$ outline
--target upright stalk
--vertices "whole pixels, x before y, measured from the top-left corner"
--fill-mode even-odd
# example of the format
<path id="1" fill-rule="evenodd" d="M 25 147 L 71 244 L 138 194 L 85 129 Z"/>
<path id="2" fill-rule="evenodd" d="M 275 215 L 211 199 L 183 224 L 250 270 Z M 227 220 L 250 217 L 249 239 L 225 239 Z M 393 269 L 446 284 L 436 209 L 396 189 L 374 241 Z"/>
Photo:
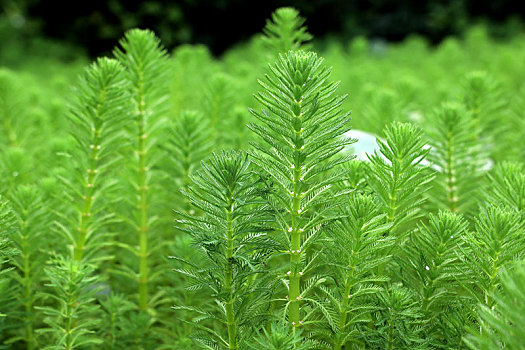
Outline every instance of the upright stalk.
<path id="1" fill-rule="evenodd" d="M 228 333 L 229 347 L 230 350 L 234 350 L 238 349 L 237 338 L 237 326 L 235 321 L 234 306 L 235 297 L 233 291 L 232 282 L 233 284 L 233 271 L 232 267 L 233 249 L 233 219 L 232 215 L 233 211 L 233 203 L 229 202 L 229 207 L 226 211 L 227 229 L 227 249 L 225 275 L 225 289 L 228 295 L 228 298 L 226 304 L 226 312 Z"/>
<path id="2" fill-rule="evenodd" d="M 330 171 L 349 158 L 338 154 L 346 146 L 354 141 L 343 136 L 349 129 L 349 116 L 341 110 L 345 96 L 333 96 L 338 84 L 327 81 L 331 70 L 323 66 L 323 61 L 312 52 L 298 51 L 290 51 L 285 55 L 281 55 L 277 63 L 271 67 L 271 73 L 260 83 L 264 90 L 255 96 L 265 108 L 261 112 L 251 111 L 261 123 L 248 125 L 258 135 L 264 143 L 255 145 L 256 149 L 252 154 L 258 166 L 270 176 L 275 190 L 275 203 L 276 218 L 282 234 L 286 236 L 280 249 L 287 251 L 290 256 L 288 268 L 284 277 L 288 279 L 288 300 L 285 311 L 288 317 L 288 321 L 294 329 L 303 325 L 305 315 L 301 313 L 302 299 L 314 300 L 301 289 L 301 283 L 303 278 L 315 264 L 304 264 L 302 257 L 306 252 L 322 234 L 322 227 L 334 219 L 333 206 L 329 208 L 323 203 L 341 200 L 340 192 L 333 185 L 343 180 L 342 174 Z"/>
<path id="3" fill-rule="evenodd" d="M 240 332 L 239 325 L 243 324 L 246 329 L 261 327 L 260 319 L 261 315 L 269 315 L 265 307 L 268 301 L 266 293 L 260 293 L 261 287 L 266 289 L 266 283 L 258 284 L 260 280 L 256 280 L 254 285 L 249 285 L 248 277 L 262 270 L 265 257 L 258 252 L 268 249 L 268 245 L 260 240 L 265 231 L 269 216 L 267 210 L 254 185 L 258 180 L 250 168 L 251 164 L 247 155 L 240 152 L 222 152 L 220 155 L 212 154 L 209 160 L 202 162 L 201 169 L 192 176 L 192 184 L 182 191 L 193 206 L 203 211 L 199 216 L 179 212 L 182 231 L 191 235 L 193 247 L 198 247 L 192 261 L 174 257 L 179 263 L 183 263 L 185 267 L 175 269 L 191 280 L 193 286 L 213 292 L 211 296 L 215 301 L 217 316 L 214 311 L 203 312 L 188 306 L 174 307 L 182 311 L 197 311 L 199 320 L 193 319 L 199 329 L 204 331 L 209 330 L 209 338 L 203 334 L 201 339 L 212 348 L 226 348 L 232 350 L 246 349 L 240 342 Z M 214 324 L 221 320 L 213 329 L 200 326 L 207 319 Z"/>
<path id="4" fill-rule="evenodd" d="M 295 159 L 293 177 L 293 186 L 291 220 L 290 263 L 291 268 L 289 274 L 289 293 L 288 297 L 290 302 L 289 309 L 289 320 L 294 327 L 301 325 L 300 304 L 301 271 L 299 271 L 300 266 L 301 248 L 301 234 L 303 230 L 299 225 L 298 221 L 301 211 L 301 204 L 300 183 L 302 176 L 302 163 L 297 156 Z M 295 116 L 296 121 L 299 126 L 299 131 L 295 130 L 296 138 L 301 141 L 297 143 L 303 143 L 302 139 L 301 122 L 302 112 Z M 295 151 L 300 153 L 300 150 Z"/>
<path id="5" fill-rule="evenodd" d="M 69 298 L 67 301 L 64 318 L 65 316 L 65 332 L 66 336 L 65 343 L 65 349 L 70 350 L 68 349 L 73 349 L 72 344 L 72 340 L 74 324 L 74 319 L 72 315 L 72 301 L 71 299 L 72 295 L 68 294 Z"/>
<path id="6" fill-rule="evenodd" d="M 341 305 L 339 312 L 339 331 L 336 341 L 335 339 L 334 350 L 341 350 L 344 344 L 341 338 L 341 333 L 344 333 L 346 326 L 346 322 L 348 313 L 346 310 L 349 304 L 349 301 L 351 297 L 350 293 L 351 289 L 351 285 L 350 282 L 353 276 L 354 268 L 355 267 L 351 267 L 348 272 L 347 276 L 345 280 L 345 289 Z"/>
<path id="7" fill-rule="evenodd" d="M 24 297 L 25 301 L 24 304 L 25 314 L 24 319 L 25 323 L 26 339 L 27 350 L 34 350 L 34 345 L 33 312 L 33 294 L 31 269 L 29 260 L 30 258 L 29 254 L 24 254 L 23 262 L 24 268 L 23 273 L 24 293 Z M 23 237 L 22 244 L 23 251 L 28 251 L 29 245 L 28 238 L 25 234 Z M 25 232 L 27 226 L 27 222 L 23 222 L 21 226 L 21 232 Z"/>
<path id="8" fill-rule="evenodd" d="M 138 90 L 137 93 L 138 137 L 137 141 L 138 145 L 137 151 L 138 157 L 138 190 L 139 198 L 138 202 L 139 220 L 138 224 L 139 250 L 138 254 L 139 260 L 138 288 L 139 290 L 139 308 L 144 310 L 148 308 L 148 276 L 149 272 L 148 265 L 148 233 L 149 229 L 148 224 L 147 175 L 148 169 L 146 165 L 146 143 L 147 135 L 145 131 L 145 106 L 142 88 L 143 87 L 142 74 L 139 73 L 139 80 L 137 86 Z"/>
<path id="9" fill-rule="evenodd" d="M 159 221 L 150 211 L 150 202 L 159 202 L 152 197 L 157 193 L 150 189 L 156 182 L 151 170 L 155 163 L 155 153 L 157 149 L 163 114 L 166 108 L 165 84 L 168 79 L 167 53 L 161 46 L 160 41 L 151 31 L 135 29 L 126 33 L 125 37 L 120 43 L 123 48 L 115 51 L 116 56 L 126 69 L 126 79 L 129 84 L 129 93 L 133 106 L 130 117 L 134 124 L 130 132 L 135 141 L 132 152 L 128 153 L 130 157 L 129 162 L 133 164 L 131 184 L 134 188 L 134 222 L 131 229 L 135 232 L 136 245 L 128 247 L 138 259 L 138 272 L 128 275 L 136 281 L 138 286 L 138 307 L 141 311 L 151 307 L 149 293 L 149 289 L 152 282 L 149 274 L 151 246 L 162 243 L 153 241 L 156 237 L 152 235 Z"/>
<path id="10" fill-rule="evenodd" d="M 449 133 L 448 145 L 446 155 L 446 167 L 445 171 L 446 175 L 446 187 L 447 195 L 448 209 L 453 212 L 458 211 L 458 195 L 457 191 L 458 189 L 455 171 L 454 162 L 454 153 L 455 153 L 453 140 L 454 140 L 453 136 L 451 132 Z"/>
<path id="11" fill-rule="evenodd" d="M 367 165 L 367 171 L 365 175 L 367 182 L 381 203 L 382 210 L 386 213 L 385 223 L 391 225 L 386 235 L 397 240 L 401 239 L 410 231 L 407 224 L 413 225 L 415 220 L 423 215 L 421 209 L 426 198 L 422 194 L 428 189 L 425 185 L 431 180 L 433 175 L 428 170 L 428 166 L 422 164 L 428 152 L 425 148 L 425 144 L 423 140 L 421 130 L 413 125 L 408 123 L 393 122 L 384 129 L 385 142 L 378 138 L 379 150 L 368 157 L 370 161 Z M 384 273 L 389 260 L 384 260 L 378 267 L 377 271 L 380 275 Z M 391 245 L 386 252 L 388 256 L 397 249 L 399 245 Z"/>
<path id="12" fill-rule="evenodd" d="M 82 180 L 73 182 L 65 179 L 66 188 L 72 189 L 71 195 L 64 197 L 70 199 L 67 203 L 68 207 L 75 208 L 70 214 L 78 217 L 75 225 L 67 225 L 68 232 L 67 236 L 73 238 L 71 243 L 73 247 L 72 258 L 76 263 L 86 260 L 86 249 L 91 257 L 95 251 L 107 243 L 105 233 L 100 232 L 104 214 L 97 215 L 104 212 L 97 204 L 97 198 L 108 197 L 108 192 L 111 187 L 104 180 L 116 158 L 116 149 L 120 141 L 118 134 L 121 121 L 122 107 L 125 97 L 122 92 L 123 76 L 123 68 L 116 60 L 108 59 L 100 59 L 85 72 L 80 82 L 75 103 L 71 109 L 70 120 L 72 124 L 71 133 L 77 142 L 77 146 L 71 158 L 72 162 L 68 171 L 75 173 L 74 178 Z"/>
<path id="13" fill-rule="evenodd" d="M 79 235 L 75 243 L 73 257 L 74 261 L 81 261 L 85 250 L 86 241 L 89 235 L 89 222 L 92 215 L 91 211 L 94 198 L 93 199 L 95 177 L 98 171 L 97 168 L 99 157 L 99 151 L 101 147 L 100 142 L 100 123 L 95 123 L 92 133 L 92 144 L 89 146 L 91 150 L 89 157 L 89 165 L 87 171 L 87 180 L 84 189 L 82 210 L 80 214 L 80 221 L 78 229 Z M 101 109 L 105 101 L 106 91 L 104 89 L 100 91 L 99 100 L 95 114 L 97 118 L 100 118 Z"/>

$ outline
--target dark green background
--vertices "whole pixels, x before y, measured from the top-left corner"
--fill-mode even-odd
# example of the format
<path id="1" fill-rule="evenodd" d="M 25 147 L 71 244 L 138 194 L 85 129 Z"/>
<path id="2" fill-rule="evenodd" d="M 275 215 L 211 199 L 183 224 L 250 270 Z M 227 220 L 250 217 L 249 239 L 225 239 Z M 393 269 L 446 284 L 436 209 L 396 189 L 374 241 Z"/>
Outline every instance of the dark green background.
<path id="1" fill-rule="evenodd" d="M 2 5 L 0 19 L 0 35 L 3 41 L 11 39 L 21 44 L 37 36 L 43 36 L 69 42 L 76 46 L 84 47 L 92 57 L 109 51 L 128 28 L 138 27 L 154 29 L 168 49 L 182 43 L 201 43 L 207 45 L 213 53 L 219 54 L 232 45 L 247 38 L 261 30 L 272 11 L 281 6 L 295 6 L 307 20 L 307 25 L 316 37 L 335 36 L 345 39 L 360 35 L 394 41 L 398 41 L 413 33 L 421 34 L 434 43 L 449 35 L 460 34 L 468 25 L 481 20 L 489 21 L 492 34 L 499 36 L 509 35 L 519 29 L 525 15 L 519 12 L 520 1 L 512 0 L 493 1 L 485 0 L 373 0 L 369 1 L 349 0 L 278 1 L 274 0 L 258 1 L 225 0 L 213 1 L 198 0 L 164 1 L 108 0 L 74 1 L 0 0 Z"/>

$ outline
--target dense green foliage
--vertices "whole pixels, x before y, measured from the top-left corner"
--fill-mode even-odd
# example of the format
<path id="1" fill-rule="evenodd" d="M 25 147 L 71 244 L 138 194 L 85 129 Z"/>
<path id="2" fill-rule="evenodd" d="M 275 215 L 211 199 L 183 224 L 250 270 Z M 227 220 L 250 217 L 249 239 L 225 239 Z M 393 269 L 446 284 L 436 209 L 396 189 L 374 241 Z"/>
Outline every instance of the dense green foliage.
<path id="1" fill-rule="evenodd" d="M 76 62 L 58 72 L 56 63 L 42 62 L 37 70 L 30 62 L 19 72 L 0 67 L 0 348 L 15 349 L 421 349 L 522 349 L 524 336 L 525 183 L 524 78 L 525 39 L 520 35 L 507 44 L 489 41 L 482 28 L 472 28 L 464 40 L 450 38 L 436 48 L 428 48 L 422 39 L 412 38 L 400 45 L 383 46 L 360 38 L 349 43 L 325 42 L 318 51 L 297 11 L 287 8 L 276 11 L 260 36 L 214 60 L 205 47 L 182 46 L 169 54 L 152 31 L 135 29 L 126 33 L 111 58 L 100 58 L 80 72 Z M 376 149 L 364 149 L 365 132 L 374 133 Z"/>

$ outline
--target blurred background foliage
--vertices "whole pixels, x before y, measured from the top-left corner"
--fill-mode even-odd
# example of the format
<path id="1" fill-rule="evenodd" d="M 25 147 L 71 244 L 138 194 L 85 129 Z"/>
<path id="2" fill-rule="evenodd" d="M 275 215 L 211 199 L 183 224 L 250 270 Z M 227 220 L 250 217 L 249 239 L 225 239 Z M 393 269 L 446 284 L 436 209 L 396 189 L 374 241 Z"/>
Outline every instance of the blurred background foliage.
<path id="1" fill-rule="evenodd" d="M 490 1 L 486 0 L 431 0 L 427 1 L 407 0 L 364 0 L 257 1 L 223 0 L 215 1 L 197 0 L 164 1 L 112 0 L 74 1 L 0 0 L 0 37 L 3 41 L 0 50 L 0 58 L 4 64 L 16 64 L 17 50 L 37 51 L 43 56 L 50 54 L 63 60 L 72 60 L 82 50 L 92 57 L 107 53 L 126 30 L 136 27 L 149 28 L 156 32 L 168 50 L 185 43 L 205 45 L 217 56 L 236 43 L 246 40 L 260 31 L 272 11 L 280 6 L 294 6 L 308 19 L 307 25 L 317 38 L 332 37 L 345 41 L 357 36 L 390 41 L 401 41 L 411 34 L 423 35 L 432 43 L 438 43 L 448 36 L 461 34 L 471 25 L 481 21 L 486 22 L 490 34 L 499 38 L 511 36 L 521 30 L 524 13 L 520 11 L 520 2 L 511 0 Z M 48 40 L 42 43 L 41 37 L 59 41 L 61 45 L 54 44 Z"/>

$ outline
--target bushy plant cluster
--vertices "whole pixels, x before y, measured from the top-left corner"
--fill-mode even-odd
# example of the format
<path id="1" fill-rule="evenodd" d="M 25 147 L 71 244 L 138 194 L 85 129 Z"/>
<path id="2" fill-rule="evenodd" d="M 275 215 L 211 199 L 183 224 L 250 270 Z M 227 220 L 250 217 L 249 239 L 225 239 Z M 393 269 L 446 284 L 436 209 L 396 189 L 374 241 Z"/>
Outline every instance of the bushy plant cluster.
<path id="1" fill-rule="evenodd" d="M 328 42 L 316 52 L 303 20 L 293 8 L 280 8 L 273 14 L 262 34 L 216 61 L 204 47 L 180 47 L 170 55 L 151 31 L 135 29 L 125 34 L 111 57 L 100 58 L 84 69 L 68 94 L 63 93 L 71 72 L 66 70 L 59 80 L 47 81 L 41 76 L 0 69 L 0 348 L 13 349 L 463 349 L 523 349 L 525 336 L 525 183 L 523 110 L 525 95 L 523 58 L 525 42 L 522 37 L 506 44 L 491 42 L 478 27 L 463 40 L 449 39 L 433 50 L 416 38 L 394 47 L 358 38 L 347 45 Z M 363 152 L 354 130 L 376 134 L 375 149 Z"/>

